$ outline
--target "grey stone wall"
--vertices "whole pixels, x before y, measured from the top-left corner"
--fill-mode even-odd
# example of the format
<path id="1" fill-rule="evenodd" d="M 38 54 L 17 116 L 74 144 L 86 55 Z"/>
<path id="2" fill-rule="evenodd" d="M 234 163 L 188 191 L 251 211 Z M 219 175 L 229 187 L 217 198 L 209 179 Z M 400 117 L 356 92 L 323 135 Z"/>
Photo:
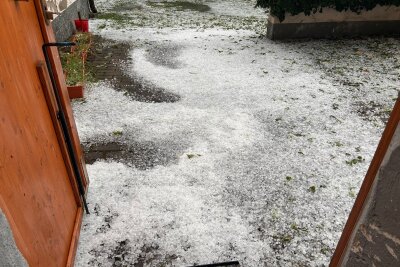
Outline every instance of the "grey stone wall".
<path id="1" fill-rule="evenodd" d="M 88 19 L 90 11 L 89 7 L 88 0 L 77 0 L 70 5 L 59 15 L 52 21 L 52 25 L 57 42 L 58 41 L 63 41 L 67 40 L 75 33 L 76 29 L 75 30 L 74 20 L 78 18 L 78 12 L 80 12 L 82 19 Z"/>
<path id="2" fill-rule="evenodd" d="M 10 229 L 8 221 L 0 208 L 0 267 L 11 267 L 9 266 L 18 267 L 27 267 L 28 265 L 24 258 L 18 249 L 15 243 L 11 229 Z"/>
<path id="3" fill-rule="evenodd" d="M 400 21 L 354 21 L 352 22 L 327 22 L 305 23 L 298 23 L 276 24 L 268 22 L 267 31 L 267 37 L 273 40 L 296 39 L 306 38 L 321 39 L 352 38 L 362 36 L 379 36 L 377 35 L 391 36 L 400 35 Z"/>
<path id="4" fill-rule="evenodd" d="M 400 266 L 400 125 L 399 125 L 394 136 L 376 177 L 363 212 L 356 226 L 349 244 L 346 255 L 341 266 L 351 267 L 372 266 Z"/>

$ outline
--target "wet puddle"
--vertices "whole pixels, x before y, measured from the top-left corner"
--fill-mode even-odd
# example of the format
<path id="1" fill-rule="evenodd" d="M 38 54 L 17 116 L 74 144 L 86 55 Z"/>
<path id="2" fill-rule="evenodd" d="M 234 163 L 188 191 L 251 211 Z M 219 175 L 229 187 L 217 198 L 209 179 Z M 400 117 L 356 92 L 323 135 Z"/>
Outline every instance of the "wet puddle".
<path id="1" fill-rule="evenodd" d="M 120 43 L 113 41 L 94 35 L 93 38 L 93 45 L 87 59 L 89 70 L 96 80 L 110 80 L 115 89 L 123 91 L 134 100 L 142 102 L 158 103 L 165 102 L 169 103 L 178 101 L 180 100 L 180 96 L 164 89 L 156 86 L 148 82 L 143 81 L 143 79 L 125 74 L 124 70 L 122 68 L 123 64 L 129 57 L 129 53 L 131 46 L 127 43 Z"/>

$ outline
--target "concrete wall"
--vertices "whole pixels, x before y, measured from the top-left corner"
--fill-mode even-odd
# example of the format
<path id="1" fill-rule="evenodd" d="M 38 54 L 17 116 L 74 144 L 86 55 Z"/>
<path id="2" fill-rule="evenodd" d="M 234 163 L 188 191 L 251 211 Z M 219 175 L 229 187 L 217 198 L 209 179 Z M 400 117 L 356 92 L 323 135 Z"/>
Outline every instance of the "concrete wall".
<path id="1" fill-rule="evenodd" d="M 76 30 L 74 24 L 74 20 L 78 18 L 78 12 L 80 12 L 83 19 L 88 19 L 90 11 L 89 7 L 88 0 L 76 0 L 71 4 L 59 15 L 52 21 L 53 28 L 57 41 L 64 41 L 68 39 L 73 35 Z"/>
<path id="2" fill-rule="evenodd" d="M 74 0 L 46 0 L 46 3 L 49 11 L 56 12 L 61 12 L 67 8 L 70 5 L 74 2 L 76 1 Z"/>
<path id="3" fill-rule="evenodd" d="M 10 228 L 7 219 L 0 208 L 0 267 L 6 267 L 10 266 L 17 267 L 27 267 L 28 265 L 24 258 L 18 249 L 15 243 L 12 232 Z"/>
<path id="4" fill-rule="evenodd" d="M 268 18 L 268 27 L 267 36 L 271 39 L 277 39 L 318 38 L 333 38 L 350 37 L 374 35 L 396 35 L 400 34 L 400 7 L 390 6 L 378 6 L 369 11 L 364 10 L 359 14 L 349 11 L 345 11 L 339 12 L 331 8 L 324 8 L 322 13 L 318 12 L 309 16 L 302 14 L 293 16 L 287 12 L 284 21 L 280 22 L 277 17 L 270 15 Z"/>
<path id="5" fill-rule="evenodd" d="M 341 266 L 355 267 L 362 266 L 400 266 L 400 124 L 399 124 L 376 177 L 363 211 L 356 227 Z"/>

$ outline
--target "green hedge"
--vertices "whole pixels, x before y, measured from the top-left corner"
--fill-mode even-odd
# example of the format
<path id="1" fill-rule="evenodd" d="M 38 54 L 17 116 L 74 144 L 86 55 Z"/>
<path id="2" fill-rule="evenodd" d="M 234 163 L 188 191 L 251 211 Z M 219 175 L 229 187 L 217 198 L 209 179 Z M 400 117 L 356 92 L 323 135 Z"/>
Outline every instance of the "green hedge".
<path id="1" fill-rule="evenodd" d="M 270 9 L 270 13 L 278 17 L 282 21 L 284 20 L 286 12 L 296 15 L 302 13 L 309 15 L 312 13 L 321 12 L 323 8 L 328 7 L 334 8 L 339 11 L 350 10 L 357 13 L 364 9 L 369 10 L 373 9 L 377 5 L 391 5 L 400 6 L 400 0 L 257 0 L 256 6 Z"/>

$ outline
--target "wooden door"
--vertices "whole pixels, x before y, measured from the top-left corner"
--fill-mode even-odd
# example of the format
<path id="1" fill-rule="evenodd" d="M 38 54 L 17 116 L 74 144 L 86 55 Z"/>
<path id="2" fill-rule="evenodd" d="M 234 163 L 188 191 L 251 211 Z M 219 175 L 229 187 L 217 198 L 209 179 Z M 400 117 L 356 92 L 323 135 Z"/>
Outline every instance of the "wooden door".
<path id="1" fill-rule="evenodd" d="M 0 208 L 5 214 L 10 224 L 18 247 L 30 266 L 65 266 L 73 264 L 73 255 L 76 248 L 76 238 L 75 234 L 79 229 L 82 212 L 81 204 L 74 185 L 70 167 L 63 151 L 63 146 L 54 120 L 54 115 L 47 103 L 44 92 L 50 88 L 45 88 L 37 70 L 37 65 L 44 62 L 42 47 L 44 42 L 34 0 L 19 1 L 11 0 L 0 0 Z"/>

